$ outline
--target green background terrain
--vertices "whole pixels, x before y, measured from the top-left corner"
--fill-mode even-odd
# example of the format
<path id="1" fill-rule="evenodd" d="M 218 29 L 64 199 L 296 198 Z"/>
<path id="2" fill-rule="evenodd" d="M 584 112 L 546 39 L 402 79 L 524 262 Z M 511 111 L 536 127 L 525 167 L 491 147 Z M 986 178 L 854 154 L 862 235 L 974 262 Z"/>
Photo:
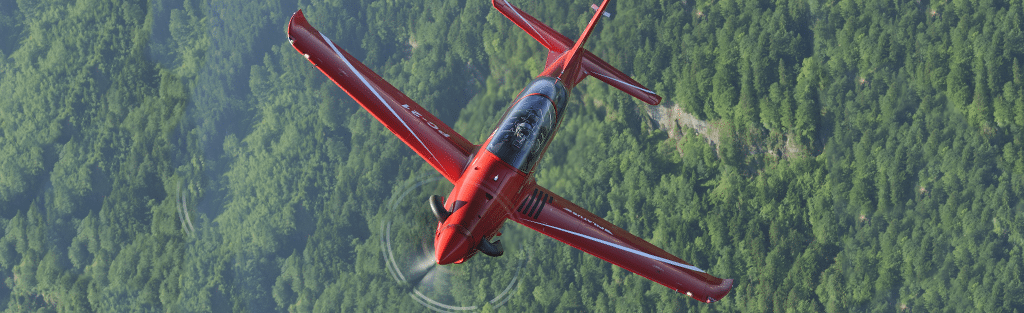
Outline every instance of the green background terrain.
<path id="1" fill-rule="evenodd" d="M 525 256 L 521 272 L 479 256 L 453 269 L 464 283 L 449 286 L 447 302 L 509 312 L 566 311 L 894 312 L 1024 312 L 1024 97 L 1024 7 L 1020 1 L 623 1 L 614 1 L 587 46 L 594 53 L 665 97 L 664 107 L 680 109 L 710 126 L 700 130 L 650 117 L 651 108 L 592 78 L 574 90 L 567 117 L 536 174 L 540 184 L 714 275 L 735 279 L 735 289 L 719 304 L 703 304 L 510 222 L 505 225 L 511 260 Z M 387 209 L 388 201 L 434 171 L 288 45 L 284 26 L 295 9 L 303 9 L 310 23 L 473 142 L 482 142 L 514 95 L 542 68 L 547 51 L 483 0 L 244 1 L 240 0 L 66 1 L 0 0 L 0 306 L 11 312 L 425 311 L 384 268 L 381 224 L 428 211 L 425 195 L 448 192 L 443 183 L 403 198 L 402 209 Z M 572 39 L 591 17 L 590 1 L 521 1 L 511 2 Z M 502 307 L 486 303 L 515 275 L 519 281 Z M 193 226 L 183 224 L 182 206 Z"/>

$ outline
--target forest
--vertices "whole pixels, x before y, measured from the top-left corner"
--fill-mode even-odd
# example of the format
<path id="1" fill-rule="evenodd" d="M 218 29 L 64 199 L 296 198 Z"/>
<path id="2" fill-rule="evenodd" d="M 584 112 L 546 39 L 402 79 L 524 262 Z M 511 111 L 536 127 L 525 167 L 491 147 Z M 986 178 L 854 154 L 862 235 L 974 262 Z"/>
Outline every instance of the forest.
<path id="1" fill-rule="evenodd" d="M 806 0 L 622 0 L 609 3 L 612 18 L 602 20 L 585 47 L 666 98 L 654 108 L 592 78 L 572 92 L 566 119 L 535 174 L 539 184 L 716 276 L 736 279 L 733 291 L 719 303 L 703 304 L 509 221 L 502 232 L 508 251 L 502 258 L 475 257 L 464 264 L 437 269 L 450 279 L 431 288 L 400 281 L 387 264 L 388 250 L 416 251 L 415 237 L 429 211 L 426 196 L 450 191 L 429 166 L 289 46 L 284 29 L 292 13 L 301 8 L 312 25 L 468 139 L 482 143 L 518 91 L 542 70 L 547 51 L 483 0 L 184 0 L 94 0 L 62 1 L 0 0 L 0 307 L 9 312 L 419 312 L 431 310 L 414 293 L 437 295 L 437 302 L 489 312 L 1024 312 L 1024 30 L 1024 2 L 1017 0 Z M 567 37 L 576 38 L 591 17 L 590 0 L 508 0 Z"/>

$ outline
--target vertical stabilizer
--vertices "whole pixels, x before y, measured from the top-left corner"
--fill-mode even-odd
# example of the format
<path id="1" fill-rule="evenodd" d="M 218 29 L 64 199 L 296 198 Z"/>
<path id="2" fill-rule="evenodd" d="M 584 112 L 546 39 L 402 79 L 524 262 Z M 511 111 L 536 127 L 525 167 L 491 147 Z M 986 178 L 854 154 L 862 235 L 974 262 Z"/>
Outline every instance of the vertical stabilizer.
<path id="1" fill-rule="evenodd" d="M 556 62 L 562 65 L 574 65 L 575 69 L 570 66 L 561 66 L 554 73 L 545 71 L 546 75 L 568 78 L 572 79 L 562 80 L 570 85 L 575 85 L 587 75 L 592 76 L 639 99 L 651 105 L 658 105 L 661 101 L 661 97 L 587 50 L 582 47 L 584 41 L 588 38 L 600 16 L 605 16 L 608 0 L 595 9 L 595 16 L 588 25 L 587 29 L 575 43 L 568 38 L 519 9 L 512 5 L 506 0 L 492 0 L 492 4 L 496 9 L 549 50 L 545 65 L 546 69 Z M 572 70 L 571 75 L 564 75 L 565 70 Z M 579 59 L 572 63 L 573 58 Z"/>
<path id="2" fill-rule="evenodd" d="M 557 78 L 563 81 L 570 82 L 574 85 L 583 78 L 580 71 L 582 62 L 581 61 L 584 54 L 583 46 L 603 14 L 610 0 L 604 0 L 577 41 L 572 49 L 568 51 L 564 57 L 566 58 L 562 71 Z"/>

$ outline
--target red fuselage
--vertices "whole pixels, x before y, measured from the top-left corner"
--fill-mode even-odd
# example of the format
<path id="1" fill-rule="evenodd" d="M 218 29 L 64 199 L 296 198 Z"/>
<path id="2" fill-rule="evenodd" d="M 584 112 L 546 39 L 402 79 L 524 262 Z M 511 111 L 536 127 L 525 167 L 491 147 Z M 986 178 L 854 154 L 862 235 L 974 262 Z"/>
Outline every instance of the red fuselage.
<path id="1" fill-rule="evenodd" d="M 455 186 L 444 202 L 437 195 L 430 198 L 431 210 L 440 221 L 435 235 L 436 261 L 440 264 L 461 263 L 479 252 L 492 256 L 502 256 L 503 246 L 489 239 L 500 234 L 500 226 L 508 219 L 703 302 L 713 302 L 721 299 L 731 290 L 733 280 L 717 278 L 592 213 L 536 183 L 531 175 L 550 144 L 564 116 L 569 92 L 584 76 L 591 76 L 651 105 L 659 104 L 662 98 L 582 47 L 609 3 L 605 0 L 575 43 L 504 0 L 492 0 L 493 6 L 548 49 L 547 64 L 543 72 L 516 96 L 497 126 L 483 145 L 474 145 L 309 25 L 299 10 L 288 24 L 288 38 L 293 47 L 436 170 Z"/>
<path id="2" fill-rule="evenodd" d="M 435 249 L 438 264 L 461 263 L 473 255 L 479 242 L 497 235 L 498 230 L 511 213 L 509 208 L 520 199 L 519 193 L 523 184 L 531 175 L 519 171 L 485 149 L 481 149 L 471 162 L 462 179 L 458 181 L 445 203 L 445 208 L 455 208 L 455 212 L 443 223 L 439 223 L 435 236 Z M 459 202 L 458 208 L 455 202 Z"/>
<path id="3" fill-rule="evenodd" d="M 461 179 L 457 181 L 445 204 L 453 214 L 438 226 L 435 236 L 435 252 L 439 264 L 460 263 L 473 256 L 480 241 L 487 240 L 497 234 L 500 227 L 511 214 L 515 203 L 521 203 L 529 194 L 522 188 L 528 180 L 532 179 L 533 168 L 542 157 L 557 130 L 564 112 L 570 90 L 585 77 L 582 59 L 586 52 L 581 48 L 601 15 L 597 14 L 592 19 L 573 48 L 553 59 L 549 59 L 545 68 L 513 101 L 498 127 L 476 153 Z M 609 1 L 604 1 L 598 11 L 603 12 Z M 528 208 L 525 213 L 540 214 Z"/>
<path id="4" fill-rule="evenodd" d="M 445 208 L 453 214 L 439 224 L 435 236 L 435 251 L 438 264 L 460 263 L 473 256 L 481 240 L 488 240 L 499 233 L 499 229 L 512 213 L 515 205 L 529 195 L 523 188 L 532 177 L 534 167 L 542 157 L 556 132 L 565 108 L 569 92 L 576 81 L 568 86 L 558 79 L 542 74 L 527 86 L 515 99 L 492 134 L 473 156 L 463 175 L 445 201 Z M 551 66 L 560 66 L 557 62 Z"/>

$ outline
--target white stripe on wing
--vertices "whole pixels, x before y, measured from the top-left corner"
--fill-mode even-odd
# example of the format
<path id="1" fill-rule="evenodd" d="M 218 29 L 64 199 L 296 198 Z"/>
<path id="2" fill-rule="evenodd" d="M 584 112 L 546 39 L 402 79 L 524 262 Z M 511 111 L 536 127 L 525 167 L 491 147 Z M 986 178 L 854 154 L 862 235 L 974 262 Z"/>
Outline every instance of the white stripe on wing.
<path id="1" fill-rule="evenodd" d="M 525 219 L 521 219 L 520 221 L 533 223 L 541 226 L 553 228 L 566 233 L 575 235 L 599 243 L 631 253 L 654 260 L 701 273 L 706 273 L 706 272 L 694 266 L 677 262 L 624 246 L 579 233 L 557 227 L 543 223 Z"/>
<path id="2" fill-rule="evenodd" d="M 441 163 L 432 152 L 427 145 L 425 145 L 419 137 L 393 109 L 381 96 L 377 91 L 374 85 L 371 85 L 365 78 L 347 59 L 338 49 L 331 40 L 321 33 L 318 32 L 320 35 L 328 44 L 333 50 L 345 63 L 352 72 L 360 79 L 363 84 L 367 86 L 370 90 L 378 99 L 405 127 L 427 151 L 437 164 L 441 165 Z"/>
<path id="3" fill-rule="evenodd" d="M 651 94 L 656 94 L 656 93 L 650 90 L 641 87 L 621 80 L 594 72 L 595 73 L 589 73 L 589 71 L 587 73 L 592 74 L 601 76 L 608 79 L 616 81 L 623 84 L 628 85 L 632 87 Z"/>

